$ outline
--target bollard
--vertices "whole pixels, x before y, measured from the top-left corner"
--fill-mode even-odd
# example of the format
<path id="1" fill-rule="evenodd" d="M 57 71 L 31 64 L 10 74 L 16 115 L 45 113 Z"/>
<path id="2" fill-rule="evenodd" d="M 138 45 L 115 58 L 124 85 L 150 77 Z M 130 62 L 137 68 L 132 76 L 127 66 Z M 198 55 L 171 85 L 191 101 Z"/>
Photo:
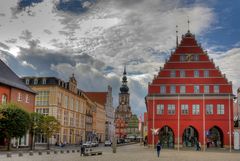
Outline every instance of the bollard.
<path id="1" fill-rule="evenodd" d="M 75 150 L 72 150 L 72 153 L 75 153 Z"/>
<path id="2" fill-rule="evenodd" d="M 112 146 L 113 153 L 116 153 L 116 146 L 117 148 L 116 142 L 116 138 L 114 136 Z"/>
<path id="3" fill-rule="evenodd" d="M 33 156 L 33 151 L 30 151 L 29 154 L 31 156 Z"/>
<path id="4" fill-rule="evenodd" d="M 50 150 L 47 150 L 47 155 L 51 154 L 50 153 Z"/>
<path id="5" fill-rule="evenodd" d="M 21 153 L 20 151 L 18 154 L 19 157 L 22 157 L 23 155 L 22 151 Z"/>
<path id="6" fill-rule="evenodd" d="M 77 151 L 78 152 L 80 152 L 79 148 Z"/>
<path id="7" fill-rule="evenodd" d="M 69 153 L 69 150 L 65 151 L 68 153 Z"/>
<path id="8" fill-rule="evenodd" d="M 54 150 L 54 154 L 57 154 L 59 152 L 56 150 Z"/>
<path id="9" fill-rule="evenodd" d="M 42 155 L 42 151 L 39 151 L 38 154 L 41 155 Z"/>
<path id="10" fill-rule="evenodd" d="M 12 155 L 9 151 L 7 154 L 8 159 L 10 157 L 12 157 Z"/>
<path id="11" fill-rule="evenodd" d="M 60 151 L 63 155 L 64 151 L 63 150 Z"/>

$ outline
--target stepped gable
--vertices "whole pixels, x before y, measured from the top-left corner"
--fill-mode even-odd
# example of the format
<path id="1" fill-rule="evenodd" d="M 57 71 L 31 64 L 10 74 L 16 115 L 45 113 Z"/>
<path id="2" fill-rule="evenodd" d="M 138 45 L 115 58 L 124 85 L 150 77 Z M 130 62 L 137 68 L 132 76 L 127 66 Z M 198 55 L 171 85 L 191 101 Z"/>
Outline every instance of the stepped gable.
<path id="1" fill-rule="evenodd" d="M 172 52 L 168 60 L 166 59 L 164 66 L 160 68 L 158 75 L 154 75 L 154 78 L 150 84 L 148 90 L 149 94 L 154 93 L 160 93 L 160 88 L 156 88 L 153 86 L 159 86 L 162 84 L 168 85 L 173 84 L 178 85 L 185 84 L 183 85 L 192 84 L 218 84 L 224 86 L 224 92 L 219 93 L 232 93 L 232 83 L 228 81 L 225 75 L 221 73 L 218 66 L 216 66 L 212 59 L 210 59 L 206 51 L 204 51 L 200 44 L 197 41 L 194 34 L 193 34 L 188 31 L 185 35 L 182 35 L 182 39 L 180 43 L 177 47 L 174 52 Z M 199 77 L 192 77 L 194 70 L 199 70 Z M 186 72 L 184 77 L 180 77 L 180 70 L 185 70 Z M 208 77 L 204 77 L 204 69 L 209 71 Z M 171 71 L 175 71 L 175 76 L 171 77 Z M 204 93 L 201 86 L 200 93 Z"/>

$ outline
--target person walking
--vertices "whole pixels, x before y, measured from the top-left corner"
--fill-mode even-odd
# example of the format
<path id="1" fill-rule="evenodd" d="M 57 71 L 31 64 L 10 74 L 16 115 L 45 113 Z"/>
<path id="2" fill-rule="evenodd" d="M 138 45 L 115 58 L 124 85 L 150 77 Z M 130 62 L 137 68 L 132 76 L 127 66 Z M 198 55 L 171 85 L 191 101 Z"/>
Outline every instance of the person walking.
<path id="1" fill-rule="evenodd" d="M 159 158 L 160 154 L 160 153 L 162 146 L 160 142 L 160 140 L 157 144 L 157 149 L 156 147 L 157 150 L 157 154 Z"/>
<path id="2" fill-rule="evenodd" d="M 81 156 L 84 156 L 85 152 L 85 148 L 82 144 L 81 146 Z"/>

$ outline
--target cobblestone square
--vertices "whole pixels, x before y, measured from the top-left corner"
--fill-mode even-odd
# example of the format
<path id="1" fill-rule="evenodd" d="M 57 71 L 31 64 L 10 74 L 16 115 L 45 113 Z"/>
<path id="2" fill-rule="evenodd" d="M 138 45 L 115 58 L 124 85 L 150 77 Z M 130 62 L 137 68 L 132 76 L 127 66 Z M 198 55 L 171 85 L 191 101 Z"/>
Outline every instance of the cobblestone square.
<path id="1" fill-rule="evenodd" d="M 185 151 L 169 150 L 164 149 L 161 151 L 160 158 L 158 158 L 155 150 L 135 144 L 135 145 L 122 146 L 117 148 L 117 153 L 113 154 L 111 147 L 102 147 L 97 150 L 103 150 L 103 155 L 97 156 L 93 156 L 81 157 L 79 153 L 68 153 L 60 154 L 62 153 L 54 154 L 52 153 L 48 155 L 44 153 L 40 156 L 36 153 L 32 156 L 25 154 L 21 158 L 14 154 L 10 159 L 5 156 L 1 156 L 0 159 L 2 161 L 153 161 L 157 160 L 172 161 L 176 161 L 174 160 L 181 161 L 235 161 L 239 160 L 240 156 L 240 152 L 233 151 L 235 152 L 230 153 L 226 151 L 222 152 L 221 151 L 211 152 L 206 152 L 188 151 L 190 150 Z"/>

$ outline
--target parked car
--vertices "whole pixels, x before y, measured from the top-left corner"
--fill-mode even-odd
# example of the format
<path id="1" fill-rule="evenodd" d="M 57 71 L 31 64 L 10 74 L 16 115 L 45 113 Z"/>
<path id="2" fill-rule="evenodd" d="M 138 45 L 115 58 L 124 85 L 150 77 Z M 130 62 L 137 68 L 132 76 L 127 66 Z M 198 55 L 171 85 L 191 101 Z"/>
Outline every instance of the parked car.
<path id="1" fill-rule="evenodd" d="M 92 145 L 91 141 L 86 141 L 88 142 L 83 143 L 83 146 L 88 148 L 91 147 L 92 147 Z"/>
<path id="2" fill-rule="evenodd" d="M 99 144 L 98 141 L 94 141 L 91 143 L 92 147 L 96 147 L 100 145 Z"/>
<path id="3" fill-rule="evenodd" d="M 112 144 L 110 140 L 106 140 L 104 144 L 106 146 L 111 146 Z"/>

